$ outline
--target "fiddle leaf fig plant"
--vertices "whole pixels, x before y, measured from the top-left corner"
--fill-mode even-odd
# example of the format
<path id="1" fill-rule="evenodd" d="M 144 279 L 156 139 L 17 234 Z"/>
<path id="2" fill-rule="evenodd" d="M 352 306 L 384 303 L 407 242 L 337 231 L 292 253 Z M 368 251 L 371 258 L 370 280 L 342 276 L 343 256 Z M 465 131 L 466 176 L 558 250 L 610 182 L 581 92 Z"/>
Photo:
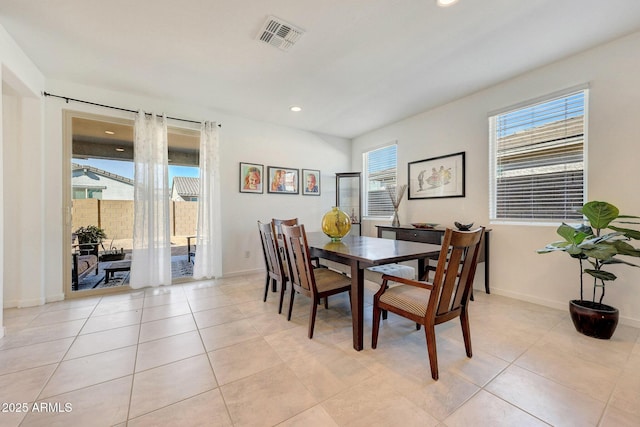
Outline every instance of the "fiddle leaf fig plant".
<path id="1" fill-rule="evenodd" d="M 640 257 L 640 250 L 628 243 L 633 240 L 640 240 L 640 231 L 627 227 L 627 224 L 640 225 L 640 221 L 632 221 L 640 216 L 620 215 L 617 207 L 609 203 L 600 201 L 592 201 L 585 204 L 578 212 L 582 213 L 590 225 L 583 224 L 574 226 L 564 223 L 558 227 L 557 232 L 564 240 L 551 243 L 536 252 L 540 254 L 560 251 L 567 252 L 571 257 L 579 260 L 580 268 L 580 300 L 584 300 L 583 295 L 583 277 L 585 273 L 593 278 L 593 293 L 592 302 L 596 302 L 597 288 L 601 290 L 598 302 L 601 305 L 605 294 L 606 282 L 615 280 L 617 276 L 605 268 L 614 264 L 624 264 L 635 267 L 640 266 L 618 257 L 620 255 L 631 257 Z M 604 233 L 607 229 L 612 231 Z M 588 268 L 584 268 L 585 262 Z M 615 221 L 616 225 L 612 225 Z"/>

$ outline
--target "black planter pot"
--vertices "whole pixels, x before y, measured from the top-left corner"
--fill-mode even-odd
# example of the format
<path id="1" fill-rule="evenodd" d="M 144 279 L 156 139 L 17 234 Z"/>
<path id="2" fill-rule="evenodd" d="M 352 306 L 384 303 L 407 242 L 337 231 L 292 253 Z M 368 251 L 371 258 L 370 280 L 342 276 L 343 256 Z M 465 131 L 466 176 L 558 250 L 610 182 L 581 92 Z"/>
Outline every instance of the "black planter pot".
<path id="1" fill-rule="evenodd" d="M 569 306 L 571 317 L 576 330 L 581 333 L 588 336 L 600 339 L 610 339 L 614 332 L 617 326 L 619 318 L 619 312 L 616 308 L 603 304 L 582 300 L 571 300 Z"/>

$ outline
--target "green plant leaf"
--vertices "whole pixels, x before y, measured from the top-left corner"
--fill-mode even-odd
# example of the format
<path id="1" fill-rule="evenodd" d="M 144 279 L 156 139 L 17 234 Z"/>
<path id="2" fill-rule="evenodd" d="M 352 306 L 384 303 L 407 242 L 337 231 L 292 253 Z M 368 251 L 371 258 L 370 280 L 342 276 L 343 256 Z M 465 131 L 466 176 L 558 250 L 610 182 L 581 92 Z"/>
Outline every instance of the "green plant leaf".
<path id="1" fill-rule="evenodd" d="M 591 227 L 583 225 L 579 225 L 575 227 L 569 225 L 565 223 L 562 223 L 555 232 L 562 237 L 568 242 L 574 244 L 579 244 L 587 237 L 593 233 Z"/>
<path id="2" fill-rule="evenodd" d="M 584 272 L 598 279 L 606 281 L 612 281 L 616 279 L 618 277 L 611 273 L 606 271 L 590 269 L 585 269 Z"/>
<path id="3" fill-rule="evenodd" d="M 601 264 L 608 264 L 606 265 L 613 264 L 623 264 L 635 267 L 640 267 L 640 265 L 637 265 L 619 258 L 611 258 L 611 259 L 604 261 L 601 262 Z"/>
<path id="4" fill-rule="evenodd" d="M 606 202 L 598 201 L 592 201 L 587 203 L 580 209 L 578 211 L 587 217 L 592 228 L 601 229 L 607 228 L 610 222 L 618 218 L 619 212 L 618 208 L 613 205 Z"/>
<path id="5" fill-rule="evenodd" d="M 640 250 L 637 249 L 625 241 L 620 240 L 615 242 L 614 243 L 618 254 L 623 255 L 635 257 L 640 257 Z"/>
<path id="6" fill-rule="evenodd" d="M 625 236 L 635 240 L 640 240 L 640 231 L 632 229 L 625 228 L 609 225 L 609 228 L 617 232 L 623 233 Z"/>
<path id="7" fill-rule="evenodd" d="M 606 260 L 616 255 L 617 254 L 617 250 L 614 244 L 607 242 L 602 242 L 594 245 L 590 244 L 581 246 L 581 248 L 585 255 L 601 260 Z"/>

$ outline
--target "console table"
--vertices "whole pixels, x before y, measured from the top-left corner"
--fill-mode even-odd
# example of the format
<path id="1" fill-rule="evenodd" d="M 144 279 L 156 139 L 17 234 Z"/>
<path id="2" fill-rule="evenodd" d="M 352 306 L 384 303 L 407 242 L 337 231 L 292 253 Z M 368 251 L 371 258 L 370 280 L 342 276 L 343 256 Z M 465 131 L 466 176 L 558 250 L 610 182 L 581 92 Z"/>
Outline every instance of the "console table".
<path id="1" fill-rule="evenodd" d="M 436 244 L 440 245 L 445 232 L 446 228 L 442 227 L 426 228 L 418 228 L 411 226 L 401 226 L 397 227 L 382 225 L 377 225 L 377 236 L 380 238 L 391 238 L 397 240 L 414 241 L 419 242 Z M 489 261 L 490 247 L 489 243 L 490 239 L 490 229 L 485 229 L 485 233 L 483 239 L 484 241 L 481 247 L 481 251 L 479 255 L 479 262 L 485 262 L 485 290 L 488 295 L 490 293 L 489 278 Z M 420 277 L 425 272 L 419 272 Z"/>

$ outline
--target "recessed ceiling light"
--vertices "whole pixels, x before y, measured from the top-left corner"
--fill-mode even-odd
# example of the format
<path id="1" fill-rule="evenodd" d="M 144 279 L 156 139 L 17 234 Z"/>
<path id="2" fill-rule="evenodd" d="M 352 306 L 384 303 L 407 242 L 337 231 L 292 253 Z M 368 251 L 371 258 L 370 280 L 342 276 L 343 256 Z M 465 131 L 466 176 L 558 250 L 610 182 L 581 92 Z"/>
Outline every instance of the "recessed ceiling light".
<path id="1" fill-rule="evenodd" d="M 437 5 L 441 7 L 448 7 L 458 2 L 458 0 L 437 0 Z"/>
<path id="2" fill-rule="evenodd" d="M 115 147 L 115 151 L 120 152 L 124 152 L 125 150 L 125 149 L 121 147 L 117 147 L 116 149 Z"/>
<path id="3" fill-rule="evenodd" d="M 104 133 L 110 135 L 114 135 L 115 133 L 114 131 L 106 130 L 105 129 Z"/>
<path id="4" fill-rule="evenodd" d="M 302 107 L 298 106 L 291 106 L 290 109 L 290 111 L 295 112 L 300 112 L 302 109 Z"/>

